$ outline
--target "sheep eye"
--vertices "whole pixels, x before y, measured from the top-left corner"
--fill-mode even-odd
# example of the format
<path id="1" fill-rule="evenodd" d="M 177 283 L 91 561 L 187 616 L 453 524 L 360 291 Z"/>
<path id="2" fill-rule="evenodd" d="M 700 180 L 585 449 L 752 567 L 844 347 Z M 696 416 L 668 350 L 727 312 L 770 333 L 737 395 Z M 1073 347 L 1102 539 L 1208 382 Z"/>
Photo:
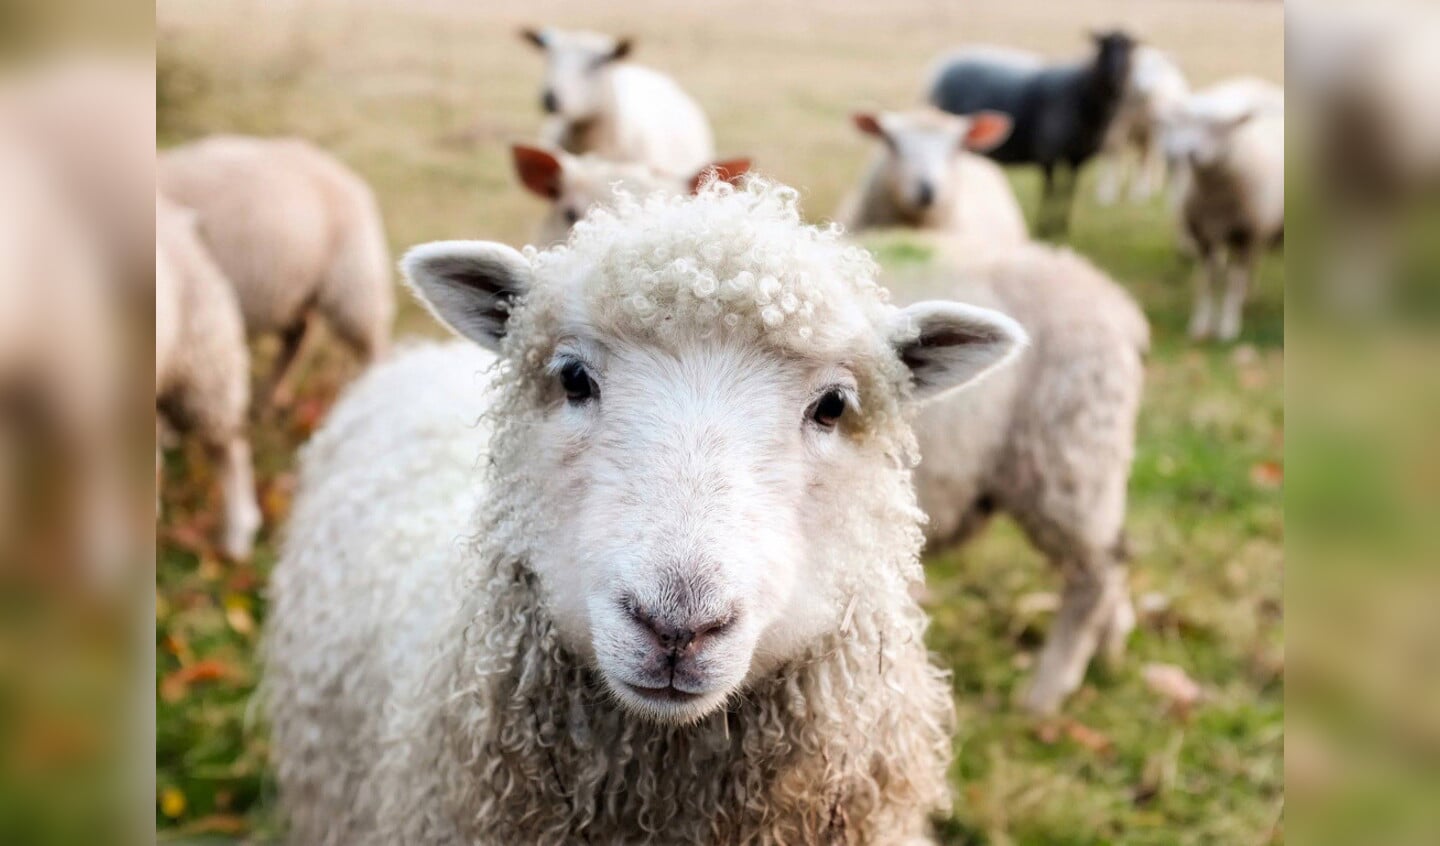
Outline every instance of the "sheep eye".
<path id="1" fill-rule="evenodd" d="M 568 401 L 574 404 L 582 404 L 594 398 L 599 391 L 582 362 L 572 360 L 566 363 L 559 371 L 560 380 Z"/>
<path id="2" fill-rule="evenodd" d="M 563 212 L 563 216 L 567 224 L 573 226 L 580 218 L 580 214 L 576 209 L 567 207 Z"/>
<path id="3" fill-rule="evenodd" d="M 839 389 L 832 389 L 824 394 L 811 408 L 808 416 L 810 420 L 825 429 L 832 429 L 837 425 L 845 410 L 847 403 L 844 395 Z"/>

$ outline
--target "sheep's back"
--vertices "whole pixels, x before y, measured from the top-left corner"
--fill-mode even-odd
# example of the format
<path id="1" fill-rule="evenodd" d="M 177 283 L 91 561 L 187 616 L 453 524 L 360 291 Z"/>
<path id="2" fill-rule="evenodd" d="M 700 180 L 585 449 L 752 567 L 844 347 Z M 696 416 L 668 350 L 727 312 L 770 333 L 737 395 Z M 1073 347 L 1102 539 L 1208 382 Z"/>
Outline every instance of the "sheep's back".
<path id="1" fill-rule="evenodd" d="M 160 183 L 166 194 L 197 212 L 205 242 L 235 288 L 251 334 L 292 326 L 317 296 L 337 248 L 346 232 L 373 213 L 373 200 L 364 183 L 324 153 L 303 141 L 219 136 L 164 152 L 160 165 Z"/>
<path id="2" fill-rule="evenodd" d="M 272 723 L 276 769 L 299 843 L 361 842 L 358 833 L 373 828 L 364 817 L 371 803 L 359 799 L 376 762 L 387 713 L 393 712 L 393 693 L 414 687 L 435 648 L 435 634 L 460 596 L 460 562 L 479 498 L 489 426 L 482 424 L 491 356 L 466 342 L 405 348 L 352 385 L 302 453 L 298 488 L 284 545 L 270 585 L 271 607 L 265 645 L 265 695 Z"/>

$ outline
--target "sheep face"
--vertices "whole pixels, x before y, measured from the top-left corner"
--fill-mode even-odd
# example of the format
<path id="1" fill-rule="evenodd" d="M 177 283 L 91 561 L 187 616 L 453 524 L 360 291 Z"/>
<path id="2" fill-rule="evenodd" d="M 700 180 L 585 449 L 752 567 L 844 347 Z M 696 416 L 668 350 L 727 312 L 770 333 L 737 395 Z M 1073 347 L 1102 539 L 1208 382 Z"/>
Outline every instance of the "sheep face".
<path id="1" fill-rule="evenodd" d="M 511 378 L 493 451 L 498 483 L 537 527 L 523 555 L 538 579 L 556 629 L 568 648 L 589 659 L 620 704 L 644 718 L 677 724 L 697 720 L 842 629 L 860 585 L 893 568 L 895 549 L 876 548 L 899 525 L 898 546 L 917 541 L 913 495 L 896 453 L 909 449 L 908 402 L 968 381 L 1010 355 L 1024 334 L 1011 320 L 983 309 L 931 302 L 900 311 L 884 304 L 868 255 L 800 222 L 791 201 L 774 203 L 775 189 L 715 186 L 695 200 L 656 197 L 599 214 L 562 249 L 525 256 L 499 244 L 452 242 L 417 247 L 404 261 L 407 277 L 433 310 L 460 333 L 502 354 Z M 889 507 L 876 508 L 877 488 Z"/>
<path id="2" fill-rule="evenodd" d="M 1248 109 L 1230 113 L 1214 113 L 1193 109 L 1183 109 L 1172 115 L 1164 122 L 1163 143 L 1166 157 L 1171 161 L 1182 162 L 1197 172 L 1204 172 L 1221 165 L 1230 152 L 1233 133 L 1252 119 L 1254 112 Z"/>
<path id="3" fill-rule="evenodd" d="M 540 30 L 523 30 L 522 37 L 545 52 L 546 68 L 540 104 L 546 113 L 556 115 L 574 123 L 589 121 L 599 114 L 604 106 L 606 77 L 612 63 L 624 58 L 631 49 L 630 39 L 618 39 L 597 33 L 581 31 L 567 31 L 548 28 Z"/>
<path id="4" fill-rule="evenodd" d="M 1137 45 L 1134 39 L 1125 32 L 1118 30 L 1091 33 L 1091 38 L 1096 47 L 1095 68 L 1095 79 L 1100 89 L 1105 92 L 1117 94 L 1125 89 L 1130 75 L 1132 56 Z"/>
<path id="5" fill-rule="evenodd" d="M 967 116 L 952 115 L 933 110 L 903 113 L 857 114 L 852 119 L 860 131 L 885 143 L 887 157 L 884 176 L 893 203 L 906 214 L 916 219 L 924 218 L 932 208 L 944 208 L 960 189 L 954 182 L 954 158 L 963 150 L 982 152 L 992 149 L 1002 143 L 1010 134 L 1011 122 L 1007 116 L 994 112 L 983 112 Z"/>

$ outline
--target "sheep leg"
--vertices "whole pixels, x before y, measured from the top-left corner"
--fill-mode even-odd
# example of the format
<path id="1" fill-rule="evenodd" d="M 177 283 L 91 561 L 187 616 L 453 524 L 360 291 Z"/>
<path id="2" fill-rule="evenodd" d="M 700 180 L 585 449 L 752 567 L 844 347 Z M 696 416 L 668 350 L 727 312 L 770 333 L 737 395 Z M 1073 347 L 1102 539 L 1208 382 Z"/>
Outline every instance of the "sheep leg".
<path id="1" fill-rule="evenodd" d="M 1253 244 L 1247 243 L 1234 248 L 1229 265 L 1216 335 L 1219 340 L 1226 342 L 1234 341 L 1240 333 L 1244 305 L 1257 262 L 1258 253 Z"/>
<path id="2" fill-rule="evenodd" d="M 287 408 L 295 401 L 295 388 L 294 383 L 297 364 L 301 358 L 308 338 L 313 333 L 309 332 L 311 317 L 307 311 L 297 322 L 283 331 L 281 335 L 281 348 L 266 387 L 262 394 L 267 397 L 271 407 L 282 410 Z"/>
<path id="3" fill-rule="evenodd" d="M 1125 177 L 1125 153 L 1124 148 L 1118 147 L 1104 152 L 1099 163 L 1096 197 L 1097 203 L 1102 206 L 1113 206 L 1120 196 Z"/>
<path id="4" fill-rule="evenodd" d="M 1098 649 L 1100 658 L 1106 666 L 1112 669 L 1116 668 L 1122 663 L 1129 637 L 1137 625 L 1137 616 L 1128 590 L 1121 589 L 1116 599 L 1112 615 L 1100 633 Z"/>
<path id="5" fill-rule="evenodd" d="M 1132 180 L 1130 197 L 1133 202 L 1142 203 L 1152 198 L 1163 181 L 1163 159 L 1159 146 L 1148 133 L 1139 143 L 1139 157 L 1136 177 Z"/>
<path id="6" fill-rule="evenodd" d="M 1065 585 L 1056 619 L 1043 647 L 1034 678 L 1024 700 L 1026 709 L 1035 714 L 1055 713 L 1065 698 L 1079 688 L 1089 663 L 1098 648 L 1102 632 L 1114 622 L 1116 604 L 1123 589 L 1123 578 L 1117 578 L 1119 567 L 1082 564 L 1065 567 Z"/>
<path id="7" fill-rule="evenodd" d="M 1215 331 L 1216 316 L 1215 311 L 1216 292 L 1225 273 L 1225 264 L 1223 251 L 1212 245 L 1202 246 L 1203 260 L 1194 272 L 1194 301 L 1188 331 L 1189 336 L 1192 340 L 1201 341 L 1211 337 Z"/>
<path id="8" fill-rule="evenodd" d="M 244 437 L 236 436 L 214 449 L 219 463 L 224 514 L 222 549 L 231 561 L 246 561 L 251 555 L 255 536 L 262 523 L 262 516 L 256 497 L 251 449 Z"/>

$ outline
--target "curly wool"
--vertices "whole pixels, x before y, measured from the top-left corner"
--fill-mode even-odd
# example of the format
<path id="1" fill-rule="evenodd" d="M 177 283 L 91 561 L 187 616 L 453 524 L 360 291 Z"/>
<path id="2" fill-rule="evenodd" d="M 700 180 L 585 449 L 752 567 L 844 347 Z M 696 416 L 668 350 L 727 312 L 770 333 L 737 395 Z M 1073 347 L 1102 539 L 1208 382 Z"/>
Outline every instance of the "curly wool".
<path id="1" fill-rule="evenodd" d="M 744 190 L 712 185 L 697 198 L 628 198 L 578 224 L 567 246 L 529 256 L 536 276 L 530 293 L 510 315 L 500 361 L 481 390 L 474 381 L 491 357 L 467 345 L 429 346 L 395 357 L 356 384 L 306 451 L 292 531 L 274 578 L 266 680 L 278 774 L 296 842 L 315 843 L 885 843 L 921 837 L 930 814 L 945 809 L 953 709 L 945 673 L 930 662 L 923 640 L 926 618 L 910 594 L 921 579 L 919 518 L 908 469 L 914 446 L 904 402 L 907 372 L 877 331 L 892 314 L 867 253 L 841 243 L 836 232 L 801 225 L 793 191 L 752 179 Z M 597 332 L 660 345 L 683 344 L 708 334 L 751 340 L 794 355 L 846 354 L 867 398 L 854 435 L 875 457 L 872 476 L 856 481 L 833 507 L 840 554 L 832 564 L 849 602 L 841 627 L 698 723 L 679 727 L 643 720 L 614 702 L 591 665 L 564 644 L 527 558 L 548 536 L 546 480 L 535 478 L 536 429 L 549 355 L 563 327 L 580 309 Z"/>

